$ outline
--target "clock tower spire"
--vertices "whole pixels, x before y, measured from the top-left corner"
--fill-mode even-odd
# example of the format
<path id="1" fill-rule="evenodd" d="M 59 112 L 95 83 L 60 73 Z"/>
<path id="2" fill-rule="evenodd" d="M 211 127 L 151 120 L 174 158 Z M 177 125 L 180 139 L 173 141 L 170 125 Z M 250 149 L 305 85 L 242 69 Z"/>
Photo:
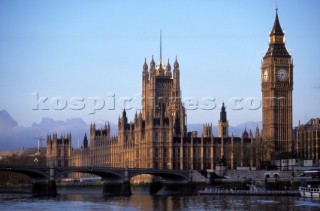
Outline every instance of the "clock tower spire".
<path id="1" fill-rule="evenodd" d="M 264 55 L 261 70 L 262 107 L 263 138 L 266 148 L 266 160 L 271 160 L 273 157 L 282 152 L 288 152 L 292 150 L 292 101 L 293 79 L 293 66 L 292 59 L 285 46 L 285 36 L 280 24 L 278 16 L 278 8 L 276 8 L 276 15 L 272 30 L 269 36 L 269 45 L 267 53 Z"/>

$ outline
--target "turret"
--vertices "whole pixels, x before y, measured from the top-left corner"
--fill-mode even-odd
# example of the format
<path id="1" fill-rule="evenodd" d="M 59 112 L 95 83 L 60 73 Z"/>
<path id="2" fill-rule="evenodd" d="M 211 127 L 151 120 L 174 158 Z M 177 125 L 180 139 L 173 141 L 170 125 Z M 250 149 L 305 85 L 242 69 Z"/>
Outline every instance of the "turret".
<path id="1" fill-rule="evenodd" d="M 88 142 L 87 135 L 86 132 L 83 140 L 83 146 L 84 148 L 88 148 Z"/>
<path id="2" fill-rule="evenodd" d="M 104 125 L 104 130 L 108 132 L 108 129 L 106 121 Z"/>
<path id="3" fill-rule="evenodd" d="M 228 134 L 228 125 L 226 109 L 224 103 L 222 103 L 222 105 L 220 113 L 220 119 L 218 123 L 218 137 L 226 137 L 230 136 Z"/>
<path id="4" fill-rule="evenodd" d="M 49 147 L 47 146 L 52 146 L 52 142 L 51 135 L 49 134 L 47 134 L 47 145 L 45 146 Z"/>
<path id="5" fill-rule="evenodd" d="M 210 124 L 207 123 L 203 125 L 203 128 L 202 137 L 211 137 L 212 135 L 212 123 Z"/>
<path id="6" fill-rule="evenodd" d="M 137 112 L 135 112 L 134 119 L 134 123 L 137 127 L 138 123 L 138 116 Z"/>
<path id="7" fill-rule="evenodd" d="M 118 130 L 120 130 L 121 126 L 121 119 L 119 114 L 118 121 Z"/>
<path id="8" fill-rule="evenodd" d="M 95 121 L 94 123 L 90 125 L 90 138 L 92 141 L 95 137 L 95 133 L 96 129 Z"/>
<path id="9" fill-rule="evenodd" d="M 169 62 L 169 58 L 167 63 L 166 70 L 166 76 L 171 78 L 172 76 L 171 70 L 171 66 Z"/>
<path id="10" fill-rule="evenodd" d="M 148 67 L 147 63 L 146 62 L 146 57 L 143 65 L 143 73 L 142 71 L 143 80 L 147 80 L 149 76 Z"/>
<path id="11" fill-rule="evenodd" d="M 177 60 L 177 56 L 174 63 L 173 78 L 173 92 L 172 96 L 178 101 L 181 96 L 180 95 L 180 77 L 179 64 Z"/>
<path id="12" fill-rule="evenodd" d="M 225 123 L 226 121 L 227 123 L 227 116 L 224 103 L 222 103 L 222 105 L 220 115 L 220 121 Z"/>
<path id="13" fill-rule="evenodd" d="M 128 122 L 125 109 L 124 108 L 122 115 L 122 119 L 121 119 L 123 126 L 124 127 Z"/>
<path id="14" fill-rule="evenodd" d="M 179 64 L 177 60 L 177 56 L 176 59 L 174 63 L 173 77 L 175 78 L 179 78 L 180 74 L 179 69 Z"/>
<path id="15" fill-rule="evenodd" d="M 249 137 L 249 135 L 246 129 L 246 126 L 245 129 L 243 133 L 242 134 L 242 139 L 248 139 Z"/>
<path id="16" fill-rule="evenodd" d="M 152 59 L 150 63 L 150 78 L 154 76 L 155 72 L 155 62 L 152 54 Z"/>
<path id="17" fill-rule="evenodd" d="M 255 133 L 255 137 L 256 141 L 260 140 L 260 133 L 258 125 L 257 125 Z"/>

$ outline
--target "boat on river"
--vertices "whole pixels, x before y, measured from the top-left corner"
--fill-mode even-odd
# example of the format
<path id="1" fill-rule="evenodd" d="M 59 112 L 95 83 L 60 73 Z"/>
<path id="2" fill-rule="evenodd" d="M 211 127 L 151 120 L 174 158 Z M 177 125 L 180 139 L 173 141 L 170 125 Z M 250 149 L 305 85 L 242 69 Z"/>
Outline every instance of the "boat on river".
<path id="1" fill-rule="evenodd" d="M 316 184 L 304 184 L 299 187 L 299 192 L 302 197 L 309 197 L 316 198 L 320 198 L 320 185 Z"/>

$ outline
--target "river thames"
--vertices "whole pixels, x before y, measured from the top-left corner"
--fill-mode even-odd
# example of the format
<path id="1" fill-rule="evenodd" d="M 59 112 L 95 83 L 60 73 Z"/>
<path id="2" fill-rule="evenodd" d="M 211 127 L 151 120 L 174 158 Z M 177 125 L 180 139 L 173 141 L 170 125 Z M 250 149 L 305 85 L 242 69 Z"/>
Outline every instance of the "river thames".
<path id="1" fill-rule="evenodd" d="M 132 211 L 141 210 L 195 210 L 199 211 L 204 210 L 288 210 L 320 210 L 320 200 L 305 199 L 298 197 L 255 196 L 212 196 L 151 196 L 139 189 L 139 193 L 128 197 L 122 196 L 105 196 L 101 194 L 101 187 L 71 187 L 63 188 L 59 187 L 58 190 L 59 195 L 54 198 L 40 198 L 34 197 L 29 194 L 0 194 L 0 210 L 88 210 L 128 210 Z"/>

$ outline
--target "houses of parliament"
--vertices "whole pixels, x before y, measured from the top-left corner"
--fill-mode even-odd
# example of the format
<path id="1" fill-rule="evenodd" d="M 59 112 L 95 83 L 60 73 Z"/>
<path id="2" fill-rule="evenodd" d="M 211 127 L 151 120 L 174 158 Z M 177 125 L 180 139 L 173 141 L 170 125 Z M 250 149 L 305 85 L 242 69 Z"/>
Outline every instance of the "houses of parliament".
<path id="1" fill-rule="evenodd" d="M 149 64 L 146 60 L 142 66 L 142 107 L 141 112 L 134 114 L 133 121 L 129 121 L 125 109 L 118 121 L 118 136 L 112 136 L 109 123 L 102 128 L 97 128 L 95 123 L 91 124 L 89 137 L 85 134 L 81 148 L 72 150 L 71 141 L 71 135 L 58 137 L 56 132 L 47 136 L 46 157 L 47 165 L 64 166 L 64 165 L 75 166 L 125 167 L 134 168 L 179 169 L 207 170 L 213 169 L 218 165 L 223 165 L 230 169 L 234 169 L 239 166 L 260 167 L 264 161 L 269 161 L 279 154 L 295 151 L 295 145 L 293 140 L 292 115 L 293 67 L 292 59 L 285 46 L 285 40 L 276 9 L 276 15 L 273 27 L 269 37 L 269 47 L 263 58 L 261 66 L 262 114 L 262 131 L 257 127 L 255 131 L 244 131 L 241 137 L 237 137 L 230 133 L 226 107 L 222 103 L 218 125 L 218 135 L 214 136 L 212 130 L 212 124 L 204 123 L 201 135 L 194 131 L 187 132 L 186 110 L 181 100 L 180 73 L 180 67 L 177 57 L 171 66 L 169 59 L 165 64 L 160 55 L 160 60 L 156 65 L 153 56 Z M 319 156 L 318 142 L 315 155 Z"/>

